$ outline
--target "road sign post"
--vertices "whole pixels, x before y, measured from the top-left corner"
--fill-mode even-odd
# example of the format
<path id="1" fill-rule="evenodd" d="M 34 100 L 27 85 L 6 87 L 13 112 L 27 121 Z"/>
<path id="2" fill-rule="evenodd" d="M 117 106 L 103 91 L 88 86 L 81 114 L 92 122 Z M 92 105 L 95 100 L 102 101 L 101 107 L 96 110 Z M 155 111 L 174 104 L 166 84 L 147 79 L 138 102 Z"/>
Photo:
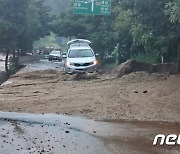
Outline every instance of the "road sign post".
<path id="1" fill-rule="evenodd" d="M 111 15 L 111 0 L 74 0 L 74 14 L 83 14 L 98 15 Z"/>

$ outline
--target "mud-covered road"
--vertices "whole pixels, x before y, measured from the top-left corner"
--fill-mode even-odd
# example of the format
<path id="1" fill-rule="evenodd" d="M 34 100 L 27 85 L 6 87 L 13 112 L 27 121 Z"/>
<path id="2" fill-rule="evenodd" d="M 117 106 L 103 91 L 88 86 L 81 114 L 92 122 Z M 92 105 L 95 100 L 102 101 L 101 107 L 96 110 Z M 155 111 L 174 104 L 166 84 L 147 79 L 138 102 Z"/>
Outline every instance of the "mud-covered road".
<path id="1" fill-rule="evenodd" d="M 66 154 L 73 153 L 100 153 L 104 154 L 123 153 L 127 154 L 132 153 L 143 154 L 180 153 L 179 145 L 173 146 L 152 146 L 155 135 L 160 134 L 180 134 L 179 116 L 180 104 L 179 105 L 180 95 L 180 75 L 160 74 L 155 73 L 151 74 L 144 72 L 131 73 L 120 78 L 114 77 L 114 74 L 105 74 L 101 75 L 97 74 L 79 75 L 67 75 L 62 72 L 63 66 L 63 62 L 50 62 L 43 60 L 28 65 L 19 72 L 11 77 L 9 80 L 0 86 L 0 110 L 4 112 L 0 112 L 0 153 L 4 154 L 9 153 L 9 154 L 44 153 Z M 91 119 L 79 118 L 73 116 L 86 117 Z"/>
<path id="2" fill-rule="evenodd" d="M 41 61 L 29 65 L 13 76 L 6 82 L 0 86 L 0 109 L 5 111 L 18 112 L 41 113 L 56 113 L 83 116 L 96 119 L 132 119 L 144 121 L 156 121 L 179 122 L 180 111 L 180 75 L 161 74 L 155 73 L 137 72 L 126 75 L 121 78 L 117 78 L 113 76 L 115 74 L 97 75 L 99 74 L 77 75 L 66 75 L 62 70 L 63 63 L 55 62 Z"/>

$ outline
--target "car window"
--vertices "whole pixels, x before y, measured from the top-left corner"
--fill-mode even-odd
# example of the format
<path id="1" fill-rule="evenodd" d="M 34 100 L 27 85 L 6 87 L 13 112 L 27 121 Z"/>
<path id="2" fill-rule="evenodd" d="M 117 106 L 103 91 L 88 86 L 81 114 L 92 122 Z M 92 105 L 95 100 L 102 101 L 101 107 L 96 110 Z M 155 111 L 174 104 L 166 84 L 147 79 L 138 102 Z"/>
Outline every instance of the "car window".
<path id="1" fill-rule="evenodd" d="M 89 47 L 88 46 L 90 45 L 86 43 L 73 43 L 75 44 L 71 44 L 70 47 L 83 46 Z"/>
<path id="2" fill-rule="evenodd" d="M 60 54 L 60 51 L 52 51 L 51 54 Z"/>
<path id="3" fill-rule="evenodd" d="M 76 58 L 89 57 L 93 57 L 94 55 L 91 49 L 80 49 L 78 50 L 70 50 L 68 56 L 70 58 Z"/>

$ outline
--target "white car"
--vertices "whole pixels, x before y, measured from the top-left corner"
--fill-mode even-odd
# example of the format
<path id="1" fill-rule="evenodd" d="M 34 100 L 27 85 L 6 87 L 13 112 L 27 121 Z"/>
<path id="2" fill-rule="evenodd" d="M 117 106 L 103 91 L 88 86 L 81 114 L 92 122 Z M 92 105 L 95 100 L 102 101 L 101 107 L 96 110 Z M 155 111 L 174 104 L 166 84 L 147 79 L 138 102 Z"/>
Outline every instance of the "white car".
<path id="1" fill-rule="evenodd" d="M 97 61 L 94 53 L 92 49 L 89 45 L 91 42 L 87 40 L 79 39 L 78 39 L 68 42 L 69 47 L 67 55 L 65 62 L 65 69 L 66 73 L 71 74 L 77 72 L 92 72 L 96 71 Z"/>

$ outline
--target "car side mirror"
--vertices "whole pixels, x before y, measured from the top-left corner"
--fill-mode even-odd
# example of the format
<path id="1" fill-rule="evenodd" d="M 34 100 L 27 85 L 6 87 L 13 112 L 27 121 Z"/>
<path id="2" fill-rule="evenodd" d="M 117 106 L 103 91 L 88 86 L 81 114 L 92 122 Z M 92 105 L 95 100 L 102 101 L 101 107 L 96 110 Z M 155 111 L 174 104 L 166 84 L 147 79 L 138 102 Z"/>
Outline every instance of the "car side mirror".
<path id="1" fill-rule="evenodd" d="M 97 57 L 99 57 L 99 54 L 97 53 L 94 55 Z"/>

